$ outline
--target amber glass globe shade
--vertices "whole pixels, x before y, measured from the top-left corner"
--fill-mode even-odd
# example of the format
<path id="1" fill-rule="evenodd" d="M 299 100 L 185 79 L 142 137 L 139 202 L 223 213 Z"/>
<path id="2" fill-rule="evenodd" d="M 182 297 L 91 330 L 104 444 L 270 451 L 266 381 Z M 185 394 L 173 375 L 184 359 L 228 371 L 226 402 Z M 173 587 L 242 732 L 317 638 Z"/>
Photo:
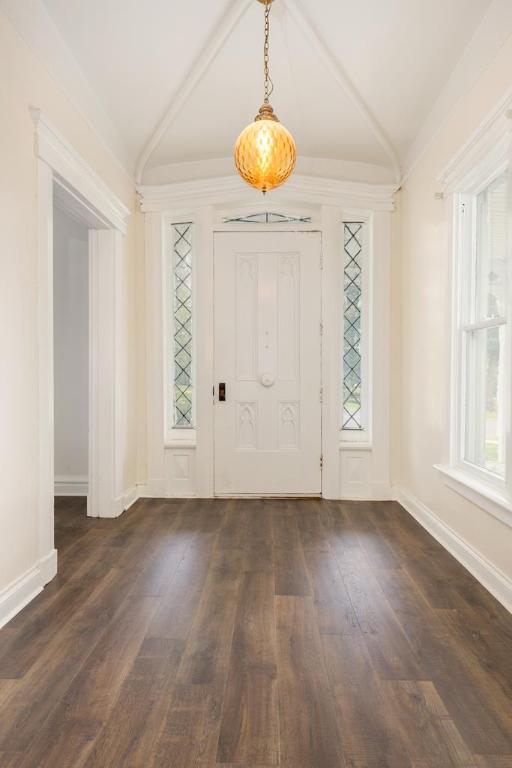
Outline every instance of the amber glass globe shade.
<path id="1" fill-rule="evenodd" d="M 234 153 L 236 168 L 244 180 L 252 186 L 264 192 L 274 189 L 286 181 L 293 171 L 296 161 L 296 146 L 293 138 L 286 128 L 273 115 L 272 108 L 268 106 L 262 108 L 257 119 L 243 130 L 237 140 Z M 268 114 L 272 117 L 262 116 Z"/>

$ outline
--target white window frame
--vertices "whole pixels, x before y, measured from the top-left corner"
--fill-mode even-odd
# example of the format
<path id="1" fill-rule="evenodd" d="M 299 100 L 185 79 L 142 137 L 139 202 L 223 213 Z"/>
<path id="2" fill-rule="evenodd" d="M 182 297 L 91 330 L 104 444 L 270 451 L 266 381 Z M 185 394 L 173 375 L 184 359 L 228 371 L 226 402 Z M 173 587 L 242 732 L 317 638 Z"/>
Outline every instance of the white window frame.
<path id="1" fill-rule="evenodd" d="M 197 360 L 196 350 L 197 328 L 197 314 L 195 306 L 195 298 L 197 294 L 197 282 L 195 250 L 195 240 L 197 225 L 193 215 L 179 215 L 167 216 L 163 217 L 163 279 L 162 283 L 163 295 L 163 343 L 165 444 L 170 445 L 196 443 L 196 421 L 197 379 L 196 372 Z M 173 227 L 181 224 L 190 224 L 192 228 L 192 252 L 191 256 L 192 274 L 192 379 L 193 386 L 192 401 L 192 422 L 190 426 L 176 426 L 174 415 L 174 377 L 175 373 L 174 352 L 174 270 Z"/>
<path id="2" fill-rule="evenodd" d="M 512 257 L 508 266 L 507 307 L 508 311 L 505 320 L 477 321 L 467 315 L 470 288 L 474 285 L 473 271 L 475 263 L 476 231 L 476 197 L 503 173 L 509 173 L 509 199 L 508 252 L 512 247 L 512 160 L 510 134 L 510 112 L 502 105 L 451 163 L 441 180 L 445 183 L 452 225 L 452 312 L 451 335 L 452 340 L 450 418 L 450 447 L 448 464 L 435 465 L 450 488 L 512 527 L 512 398 L 505 398 L 505 478 L 465 460 L 463 412 L 464 414 L 466 374 L 465 348 L 466 334 L 473 330 L 505 324 L 505 391 L 510 392 L 512 383 Z"/>
<path id="3" fill-rule="evenodd" d="M 372 285 L 371 275 L 372 271 L 372 217 L 356 211 L 344 211 L 340 228 L 341 289 L 341 325 L 340 370 L 339 375 L 340 387 L 339 410 L 339 427 L 341 443 L 369 443 L 371 439 L 371 337 L 372 319 L 371 315 L 372 301 L 371 297 Z M 361 332 L 361 429 L 343 429 L 344 357 L 344 308 L 345 296 L 344 279 L 345 260 L 346 256 L 344 247 L 345 225 L 359 222 L 362 226 L 362 273 Z"/>

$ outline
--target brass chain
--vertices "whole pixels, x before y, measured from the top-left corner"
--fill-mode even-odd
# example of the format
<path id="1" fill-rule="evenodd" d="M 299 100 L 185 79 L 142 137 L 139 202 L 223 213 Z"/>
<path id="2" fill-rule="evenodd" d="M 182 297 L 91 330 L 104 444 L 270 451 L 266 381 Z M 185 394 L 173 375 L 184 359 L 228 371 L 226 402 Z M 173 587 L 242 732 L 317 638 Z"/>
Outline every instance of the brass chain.
<path id="1" fill-rule="evenodd" d="M 265 5 L 265 25 L 264 60 L 264 103 L 268 105 L 270 96 L 273 90 L 273 84 L 269 74 L 269 45 L 270 23 L 270 13 L 272 0 L 266 0 Z"/>

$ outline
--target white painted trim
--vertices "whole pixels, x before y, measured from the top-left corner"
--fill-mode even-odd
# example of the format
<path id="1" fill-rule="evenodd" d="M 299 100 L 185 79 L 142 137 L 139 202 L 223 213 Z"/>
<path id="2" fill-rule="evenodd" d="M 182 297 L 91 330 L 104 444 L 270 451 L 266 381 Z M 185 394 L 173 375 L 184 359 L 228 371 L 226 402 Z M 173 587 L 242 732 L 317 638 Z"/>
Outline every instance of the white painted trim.
<path id="1" fill-rule="evenodd" d="M 4 13 L 18 33 L 57 84 L 64 92 L 67 98 L 80 115 L 118 169 L 133 184 L 132 161 L 125 145 L 123 138 L 81 69 L 72 51 L 63 37 L 42 0 L 28 0 L 24 3 L 17 0 L 0 0 L 0 12 Z"/>
<path id="2" fill-rule="evenodd" d="M 476 195 L 511 165 L 510 153 L 512 149 L 512 92 L 511 90 L 485 118 L 469 140 L 450 162 L 439 178 L 447 191 L 445 208 L 448 227 L 447 250 L 451 265 L 451 322 L 449 330 L 451 342 L 450 377 L 450 450 L 447 465 L 435 465 L 443 475 L 447 485 L 507 524 L 511 516 L 508 509 L 511 479 L 508 466 L 505 481 L 478 467 L 465 462 L 462 449 L 464 426 L 461 405 L 465 400 L 466 377 L 464 333 L 471 329 L 506 324 L 502 319 L 476 323 L 468 323 L 468 297 L 472 288 L 475 238 Z M 510 369 L 510 333 L 506 368 Z M 510 414 L 507 427 L 510 442 Z M 511 373 L 507 369 L 507 380 Z"/>
<path id="3" fill-rule="evenodd" d="M 37 215 L 38 299 L 38 429 L 37 433 L 39 466 L 38 477 L 38 555 L 41 559 L 46 553 L 54 548 L 54 355 L 53 332 L 53 175 L 50 167 L 39 159 L 37 163 Z"/>
<path id="4" fill-rule="evenodd" d="M 408 179 L 449 120 L 458 102 L 470 93 L 505 43 L 512 31 L 512 19 L 509 0 L 493 0 L 481 22 L 463 52 L 440 94 L 429 115 L 423 120 L 421 129 L 415 137 L 404 161 L 405 168 L 402 183 Z"/>
<path id="5" fill-rule="evenodd" d="M 59 178 L 60 184 L 66 187 L 74 197 L 78 196 L 81 202 L 88 208 L 92 208 L 104 222 L 105 228 L 114 228 L 126 234 L 126 220 L 131 212 L 114 194 L 97 174 L 90 167 L 54 126 L 50 123 L 39 109 L 30 108 L 36 131 L 36 156 L 48 164 Z"/>
<path id="6" fill-rule="evenodd" d="M 4 626 L 42 591 L 45 585 L 55 577 L 57 570 L 57 551 L 54 549 L 31 568 L 0 591 L 0 629 Z"/>
<path id="7" fill-rule="evenodd" d="M 140 156 L 136 166 L 136 182 L 141 184 L 145 168 L 151 156 L 162 140 L 166 132 L 178 116 L 194 90 L 214 60 L 229 36 L 251 4 L 253 0 L 233 0 L 226 14 L 222 19 L 191 68 L 186 74 L 175 90 L 168 108 L 163 118 L 156 127 Z"/>
<path id="8" fill-rule="evenodd" d="M 365 441 L 348 441 L 340 440 L 339 445 L 339 451 L 371 451 L 373 448 L 373 443 Z"/>
<path id="9" fill-rule="evenodd" d="M 440 519 L 435 513 L 409 491 L 401 487 L 396 487 L 394 491 L 394 497 L 402 506 L 413 517 L 489 591 L 508 611 L 512 612 L 512 580 L 486 559 Z"/>
<path id="10" fill-rule="evenodd" d="M 198 201 L 204 183 L 186 184 L 188 198 L 183 201 L 177 196 L 183 185 L 150 188 L 158 202 L 145 215 L 146 370 L 147 482 L 141 494 L 150 497 L 192 497 L 209 498 L 213 496 L 213 332 L 211 320 L 213 309 L 213 241 L 220 217 L 249 206 L 252 213 L 268 209 L 271 205 L 289 212 L 312 216 L 314 222 L 305 226 L 306 231 L 322 232 L 323 353 L 322 358 L 323 398 L 322 407 L 323 496 L 328 499 L 353 498 L 354 486 L 340 484 L 341 456 L 346 456 L 353 446 L 340 446 L 339 413 L 341 314 L 342 287 L 341 226 L 344 213 L 367 222 L 372 234 L 375 309 L 372 315 L 372 333 L 375 340 L 372 365 L 379 373 L 372 392 L 372 427 L 363 444 L 354 449 L 365 459 L 364 487 L 357 487 L 359 498 L 389 499 L 389 299 L 392 187 L 377 189 L 378 205 L 371 198 L 376 189 L 370 185 L 365 204 L 358 208 L 359 197 L 345 198 L 343 206 L 319 205 L 308 202 L 309 184 L 305 183 L 300 205 L 294 205 L 285 197 L 283 203 L 273 199 L 271 204 L 249 189 L 249 198 L 226 200 L 222 188 L 246 190 L 246 186 L 234 179 L 220 179 L 218 206 L 202 206 Z M 165 388 L 164 380 L 165 340 L 163 274 L 165 238 L 165 227 L 170 220 L 193 221 L 195 225 L 197 277 L 196 300 L 197 427 L 193 430 L 176 430 L 166 436 L 164 416 Z M 187 477 L 175 475 L 176 461 L 187 454 L 190 472 Z M 242 231 L 266 231 L 275 225 L 242 225 Z M 361 192 L 361 185 L 345 184 L 345 191 Z M 284 225 L 279 231 L 296 231 L 293 225 Z"/>
<path id="11" fill-rule="evenodd" d="M 145 169 L 151 157 L 163 139 L 167 131 L 177 118 L 195 89 L 232 32 L 251 4 L 253 0 L 236 0 L 230 7 L 201 52 L 198 58 L 179 84 L 174 93 L 166 113 L 156 128 L 140 156 L 136 168 L 136 182 L 141 185 Z M 350 100 L 390 160 L 397 186 L 400 182 L 401 172 L 397 153 L 378 121 L 368 107 L 365 101 L 314 26 L 312 22 L 305 14 L 299 0 L 281 0 L 284 4 L 322 62 L 344 93 Z"/>
<path id="12" fill-rule="evenodd" d="M 439 175 L 438 180 L 446 194 L 455 191 L 473 193 L 475 183 L 484 184 L 486 177 L 490 174 L 495 173 L 500 164 L 507 161 L 512 129 L 512 90 L 510 90 L 486 116 L 465 144 L 455 155 Z"/>
<path id="13" fill-rule="evenodd" d="M 461 469 L 454 468 L 447 465 L 434 465 L 435 469 L 440 472 L 446 485 L 450 488 L 504 523 L 512 527 L 512 500 L 502 493 L 479 480 Z"/>
<path id="14" fill-rule="evenodd" d="M 88 492 L 88 476 L 56 476 L 55 481 L 54 492 L 55 496 L 87 496 Z"/>
<path id="15" fill-rule="evenodd" d="M 112 506 L 112 513 L 109 515 L 101 515 L 104 517 L 108 516 L 114 518 L 119 516 L 126 511 L 141 498 L 140 486 L 134 484 L 127 492 L 116 498 Z"/>
<path id="16" fill-rule="evenodd" d="M 333 77 L 335 81 L 352 103 L 357 111 L 369 128 L 391 162 L 396 184 L 400 186 L 401 176 L 401 169 L 397 153 L 379 122 L 366 103 L 362 95 L 353 84 L 348 75 L 317 30 L 312 20 L 308 18 L 299 0 L 283 0 L 284 4 L 304 35 L 318 55 L 325 67 Z"/>
<path id="17" fill-rule="evenodd" d="M 193 440 L 189 440 L 169 439 L 164 442 L 164 448 L 167 449 L 183 448 L 188 449 L 195 450 L 197 446 L 197 440 L 195 437 Z"/>
<path id="18" fill-rule="evenodd" d="M 233 203 L 240 205 L 252 203 L 257 207 L 261 207 L 261 197 L 235 174 L 231 176 L 153 186 L 149 185 L 139 185 L 137 189 L 141 199 L 141 209 L 144 213 L 173 211 L 177 214 L 185 211 L 188 206 L 193 207 Z M 284 186 L 272 192 L 272 201 L 302 201 L 309 205 L 330 205 L 367 211 L 393 211 L 396 186 L 345 181 L 294 174 Z"/>

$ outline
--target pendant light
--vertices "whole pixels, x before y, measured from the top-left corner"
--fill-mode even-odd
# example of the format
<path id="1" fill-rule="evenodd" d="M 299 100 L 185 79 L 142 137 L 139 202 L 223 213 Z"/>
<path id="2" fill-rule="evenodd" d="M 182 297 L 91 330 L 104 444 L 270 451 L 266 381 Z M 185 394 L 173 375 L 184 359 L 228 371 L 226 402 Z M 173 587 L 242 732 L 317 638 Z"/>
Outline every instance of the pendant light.
<path id="1" fill-rule="evenodd" d="M 243 179 L 252 186 L 264 193 L 279 186 L 289 178 L 295 166 L 296 160 L 296 146 L 293 138 L 286 128 L 280 123 L 269 101 L 273 86 L 269 73 L 269 49 L 270 11 L 273 0 L 257 0 L 265 6 L 264 83 L 264 101 L 254 122 L 244 129 L 236 141 L 234 153 L 236 168 Z"/>

